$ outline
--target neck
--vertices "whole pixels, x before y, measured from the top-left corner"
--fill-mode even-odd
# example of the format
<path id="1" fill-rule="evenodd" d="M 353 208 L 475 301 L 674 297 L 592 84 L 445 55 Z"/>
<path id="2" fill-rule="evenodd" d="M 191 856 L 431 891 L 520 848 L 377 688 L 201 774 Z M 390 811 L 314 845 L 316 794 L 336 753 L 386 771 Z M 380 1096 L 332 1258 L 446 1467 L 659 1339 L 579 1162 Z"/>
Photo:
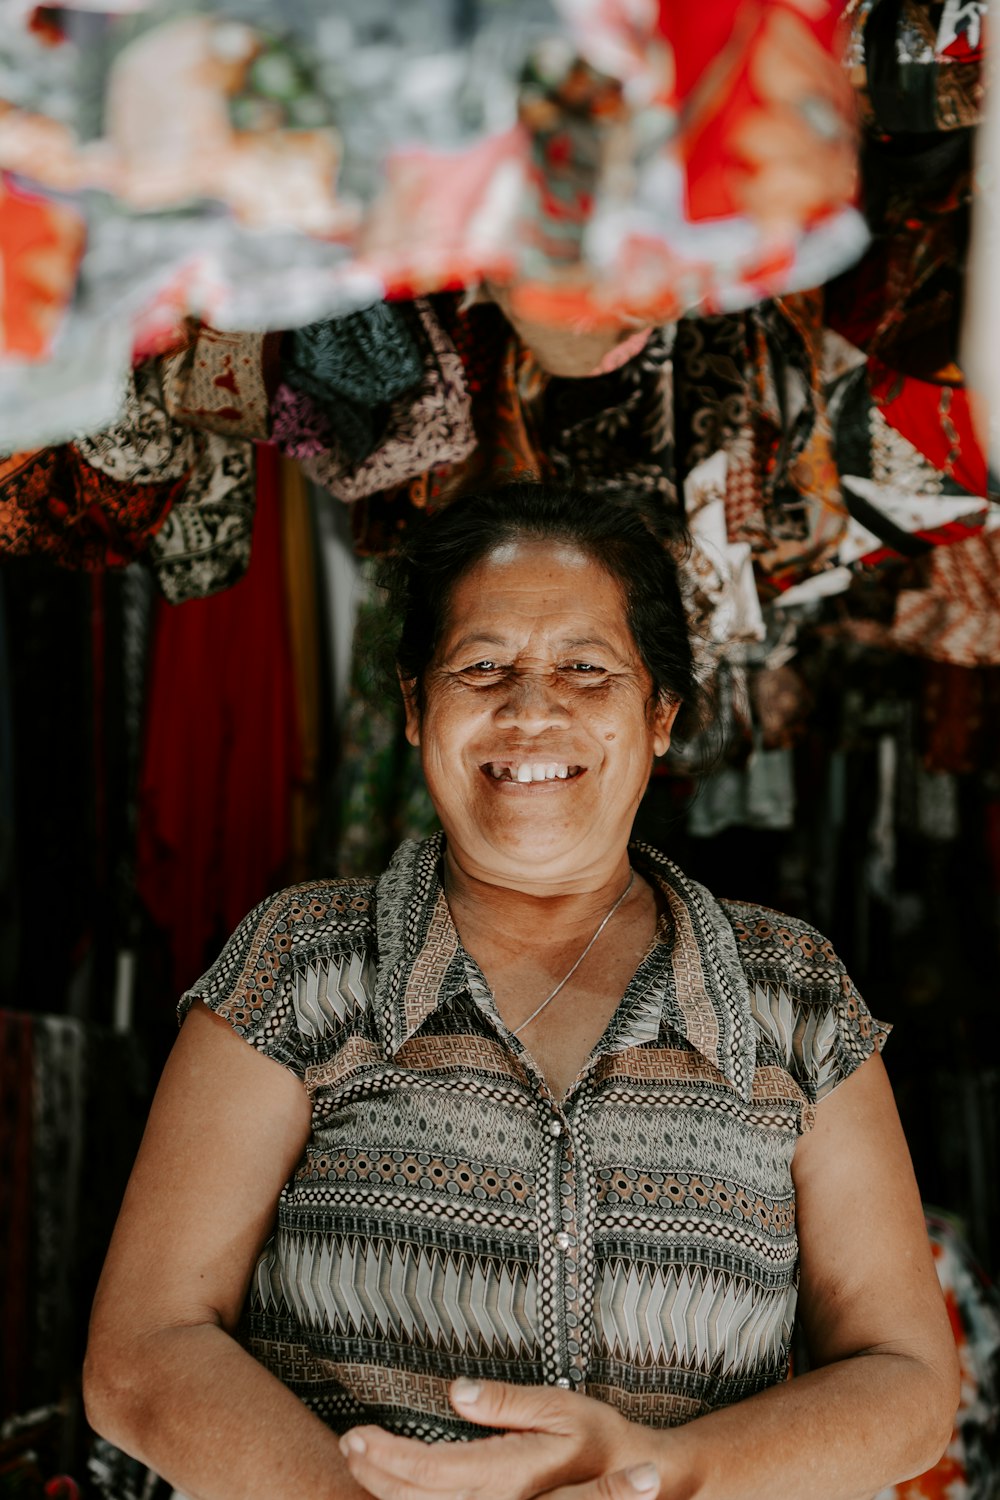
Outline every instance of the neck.
<path id="1" fill-rule="evenodd" d="M 444 856 L 445 891 L 457 926 L 474 925 L 482 920 L 494 931 L 508 931 L 527 941 L 544 939 L 550 928 L 566 939 L 578 925 L 582 932 L 592 928 L 627 888 L 632 873 L 626 849 L 605 867 L 570 881 L 554 881 L 549 885 L 531 882 L 520 888 L 495 883 L 466 868 L 446 844 Z"/>

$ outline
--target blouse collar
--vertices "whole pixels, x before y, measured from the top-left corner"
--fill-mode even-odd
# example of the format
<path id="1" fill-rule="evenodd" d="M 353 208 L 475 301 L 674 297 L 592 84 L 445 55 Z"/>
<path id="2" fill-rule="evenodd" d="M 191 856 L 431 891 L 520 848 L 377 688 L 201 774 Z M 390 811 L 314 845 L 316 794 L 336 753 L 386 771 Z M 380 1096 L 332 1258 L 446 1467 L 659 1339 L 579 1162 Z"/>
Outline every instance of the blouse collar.
<path id="1" fill-rule="evenodd" d="M 680 1034 L 746 1099 L 750 1098 L 756 1049 L 749 990 L 731 924 L 716 899 L 703 887 L 686 877 L 667 857 L 647 844 L 630 844 L 631 862 L 662 894 L 664 907 L 654 943 L 638 968 L 603 1042 L 604 1051 L 618 1051 L 656 1039 L 663 1021 Z M 403 842 L 378 884 L 377 914 L 379 961 L 375 1000 L 389 1055 L 394 1055 L 433 1012 L 464 991 L 482 1008 L 493 1009 L 481 972 L 462 946 L 441 885 L 442 833 L 421 842 Z"/>

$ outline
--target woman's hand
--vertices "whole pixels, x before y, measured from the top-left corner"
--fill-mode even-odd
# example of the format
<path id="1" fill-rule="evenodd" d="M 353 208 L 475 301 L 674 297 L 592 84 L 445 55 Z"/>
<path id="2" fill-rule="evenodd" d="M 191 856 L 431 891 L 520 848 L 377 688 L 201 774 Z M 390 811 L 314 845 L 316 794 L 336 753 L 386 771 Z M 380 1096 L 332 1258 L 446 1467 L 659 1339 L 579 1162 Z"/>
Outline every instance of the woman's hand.
<path id="1" fill-rule="evenodd" d="M 489 1427 L 506 1429 L 503 1434 L 468 1443 L 427 1443 L 390 1434 L 377 1427 L 354 1428 L 340 1439 L 353 1478 L 377 1500 L 428 1500 L 432 1497 L 498 1500 L 650 1500 L 660 1489 L 661 1434 L 630 1422 L 606 1403 L 554 1387 L 459 1380 L 451 1385 L 451 1403 L 464 1419 Z"/>

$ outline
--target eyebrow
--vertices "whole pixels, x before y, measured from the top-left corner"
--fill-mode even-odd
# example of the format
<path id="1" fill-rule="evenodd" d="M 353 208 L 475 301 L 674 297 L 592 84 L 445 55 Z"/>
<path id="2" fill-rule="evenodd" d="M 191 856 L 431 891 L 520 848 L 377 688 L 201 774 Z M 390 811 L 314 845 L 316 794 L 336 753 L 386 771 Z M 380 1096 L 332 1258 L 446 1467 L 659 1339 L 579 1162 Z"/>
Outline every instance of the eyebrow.
<path id="1" fill-rule="evenodd" d="M 467 650 L 473 646 L 486 646 L 502 648 L 509 648 L 510 643 L 506 638 L 487 633 L 471 632 L 453 643 L 449 649 L 449 655 Z M 622 659 L 616 649 L 609 641 L 601 637 L 586 636 L 566 638 L 556 644 L 563 650 L 597 649 L 608 652 L 618 659 Z"/>

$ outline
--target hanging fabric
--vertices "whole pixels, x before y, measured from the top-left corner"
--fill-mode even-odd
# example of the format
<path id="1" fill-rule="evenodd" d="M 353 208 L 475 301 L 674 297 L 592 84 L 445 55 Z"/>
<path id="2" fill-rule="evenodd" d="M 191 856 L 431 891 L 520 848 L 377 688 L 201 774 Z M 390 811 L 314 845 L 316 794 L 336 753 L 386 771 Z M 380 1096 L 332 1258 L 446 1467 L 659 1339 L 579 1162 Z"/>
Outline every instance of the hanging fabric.
<path id="1" fill-rule="evenodd" d="M 205 962 L 207 952 L 263 895 L 283 883 L 289 851 L 288 806 L 299 771 L 299 734 L 290 653 L 281 539 L 279 457 L 273 446 L 258 446 L 256 465 L 256 514 L 251 561 L 243 580 L 223 593 L 175 606 L 160 601 L 153 631 L 145 746 L 139 789 L 137 892 L 155 923 L 169 938 L 175 988 L 183 987 Z"/>

